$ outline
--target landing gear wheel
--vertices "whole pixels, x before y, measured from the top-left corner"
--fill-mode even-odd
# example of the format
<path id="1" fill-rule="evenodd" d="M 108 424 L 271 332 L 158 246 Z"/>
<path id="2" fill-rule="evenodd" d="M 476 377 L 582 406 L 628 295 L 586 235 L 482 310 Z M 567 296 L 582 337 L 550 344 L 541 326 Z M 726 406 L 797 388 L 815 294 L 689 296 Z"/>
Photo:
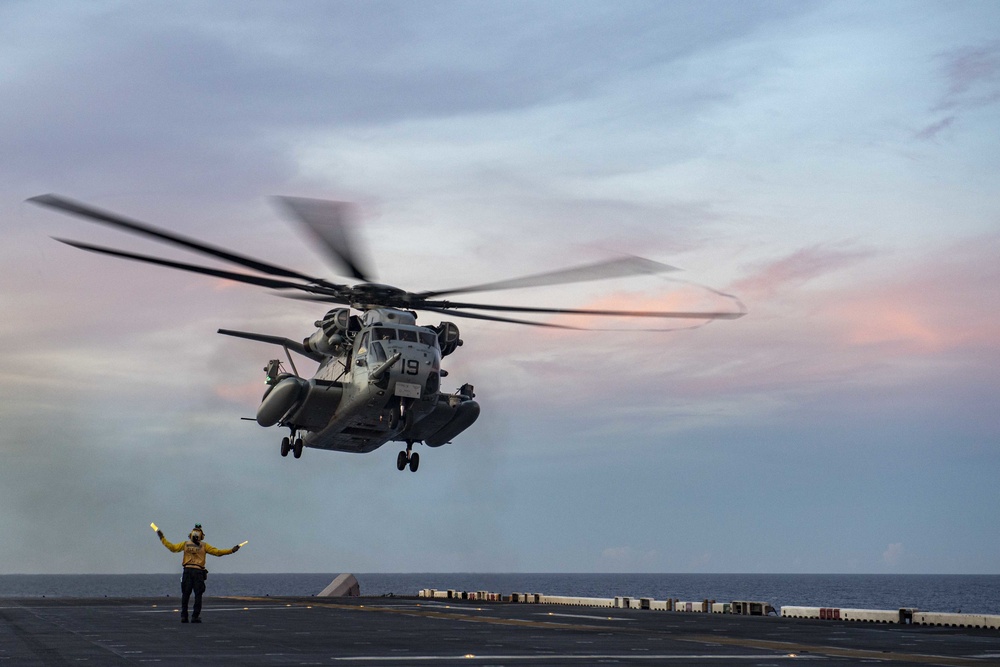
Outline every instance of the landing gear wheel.
<path id="1" fill-rule="evenodd" d="M 281 442 L 281 447 L 280 451 L 282 457 L 287 457 L 288 454 L 291 448 L 290 440 L 288 437 L 284 437 Z"/>
<path id="2" fill-rule="evenodd" d="M 419 465 L 419 454 L 412 451 L 413 441 L 408 440 L 406 450 L 400 452 L 397 456 L 397 469 L 402 472 L 408 465 L 412 473 L 416 472 Z"/>
<path id="3" fill-rule="evenodd" d="M 303 449 L 303 442 L 301 438 L 296 438 L 293 448 L 293 456 L 297 459 L 301 458 L 302 453 Z"/>

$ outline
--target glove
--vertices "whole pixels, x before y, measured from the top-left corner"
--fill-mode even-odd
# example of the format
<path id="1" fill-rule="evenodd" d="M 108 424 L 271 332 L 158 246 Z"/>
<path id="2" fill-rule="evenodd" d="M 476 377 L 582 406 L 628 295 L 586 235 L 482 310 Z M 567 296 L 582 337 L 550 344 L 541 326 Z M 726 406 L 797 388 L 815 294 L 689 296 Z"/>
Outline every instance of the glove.
<path id="1" fill-rule="evenodd" d="M 163 534 L 162 530 L 157 530 L 156 533 L 159 538 L 162 539 L 164 538 L 164 532 Z"/>
<path id="2" fill-rule="evenodd" d="M 239 551 L 240 547 L 241 546 L 237 545 L 232 548 L 232 552 L 236 552 Z"/>

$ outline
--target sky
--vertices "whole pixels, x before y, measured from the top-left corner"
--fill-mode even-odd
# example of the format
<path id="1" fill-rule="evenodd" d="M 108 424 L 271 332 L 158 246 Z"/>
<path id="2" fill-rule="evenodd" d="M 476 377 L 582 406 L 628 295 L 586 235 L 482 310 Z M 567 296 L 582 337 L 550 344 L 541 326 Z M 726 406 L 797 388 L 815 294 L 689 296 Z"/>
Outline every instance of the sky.
<path id="1" fill-rule="evenodd" d="M 208 542 L 224 548 L 249 539 L 241 553 L 209 564 L 220 572 L 589 572 L 1000 573 L 1000 418 L 1000 5 L 994 2 L 318 2 L 8 2 L 0 3 L 0 361 L 0 573 L 133 573 L 177 571 L 179 559 L 159 545 L 148 525 L 153 520 L 176 542 L 200 521 Z M 355 233 L 366 241 L 378 280 L 415 291 L 486 282 L 634 254 L 682 268 L 680 273 L 481 295 L 498 303 L 584 307 L 733 307 L 700 284 L 740 297 L 746 317 L 679 331 L 565 331 L 459 319 L 465 345 L 446 360 L 446 392 L 473 383 L 483 414 L 471 429 L 440 449 L 419 446 L 420 471 L 397 472 L 395 443 L 366 455 L 307 450 L 301 460 L 279 457 L 280 431 L 239 419 L 255 415 L 272 346 L 216 335 L 220 326 L 303 339 L 326 309 L 247 286 L 82 252 L 52 240 L 61 237 L 192 261 L 185 253 L 25 203 L 25 199 L 51 191 L 315 275 L 337 273 L 272 203 L 273 194 L 356 201 Z"/>

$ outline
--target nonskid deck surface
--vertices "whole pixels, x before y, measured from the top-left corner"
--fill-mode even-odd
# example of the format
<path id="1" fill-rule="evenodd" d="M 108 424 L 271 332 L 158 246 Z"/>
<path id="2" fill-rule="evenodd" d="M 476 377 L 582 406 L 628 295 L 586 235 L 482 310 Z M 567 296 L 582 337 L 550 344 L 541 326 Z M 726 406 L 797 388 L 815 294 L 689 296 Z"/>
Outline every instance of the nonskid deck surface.
<path id="1" fill-rule="evenodd" d="M 778 665 L 800 662 L 848 665 L 874 661 L 892 665 L 1000 665 L 1000 633 L 994 630 L 878 625 L 825 621 L 562 606 L 432 601 L 413 598 L 206 598 L 202 624 L 180 624 L 176 597 L 120 599 L 0 599 L 0 664 L 21 665 L 227 664 L 238 665 L 421 665 L 462 663 L 472 665 L 649 665 L 666 663 L 708 665 Z"/>

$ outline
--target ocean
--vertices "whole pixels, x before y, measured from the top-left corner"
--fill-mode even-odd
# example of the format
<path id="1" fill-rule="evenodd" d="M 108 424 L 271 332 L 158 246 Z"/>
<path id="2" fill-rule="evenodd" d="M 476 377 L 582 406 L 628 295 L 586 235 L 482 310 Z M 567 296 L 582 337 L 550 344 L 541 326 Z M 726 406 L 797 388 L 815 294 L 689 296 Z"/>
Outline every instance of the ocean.
<path id="1" fill-rule="evenodd" d="M 423 587 L 444 590 L 536 593 L 607 598 L 617 596 L 648 597 L 659 600 L 673 598 L 688 601 L 711 599 L 718 601 L 745 600 L 766 601 L 778 608 L 785 605 L 824 606 L 846 608 L 891 609 L 913 607 L 928 611 L 1000 614 L 1000 575 L 870 575 L 826 574 L 568 574 L 532 573 L 356 573 L 363 596 L 414 595 Z M 179 574 L 92 575 L 0 575 L 0 597 L 140 597 L 179 596 Z M 207 595 L 306 596 L 318 594 L 337 574 L 328 573 L 296 574 L 246 574 L 210 573 Z"/>

